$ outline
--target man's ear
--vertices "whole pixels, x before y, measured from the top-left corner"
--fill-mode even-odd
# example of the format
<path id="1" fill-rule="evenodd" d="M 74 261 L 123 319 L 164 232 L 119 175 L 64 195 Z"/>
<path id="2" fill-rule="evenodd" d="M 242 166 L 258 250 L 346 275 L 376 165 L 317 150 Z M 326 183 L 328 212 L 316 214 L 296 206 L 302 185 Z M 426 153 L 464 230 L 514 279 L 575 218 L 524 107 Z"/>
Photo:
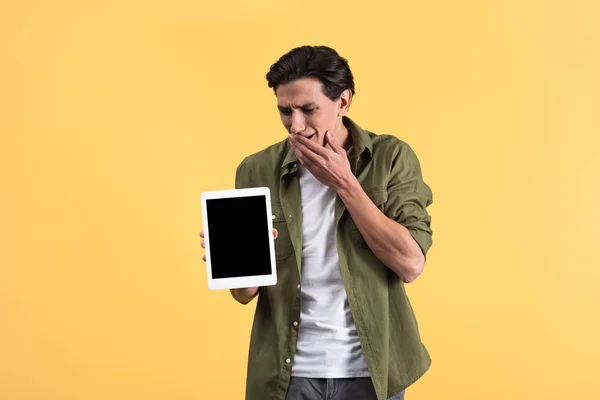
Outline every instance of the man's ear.
<path id="1" fill-rule="evenodd" d="M 350 89 L 345 89 L 341 94 L 338 100 L 339 101 L 338 106 L 338 115 L 341 116 L 345 115 L 348 111 L 352 100 L 352 93 Z"/>

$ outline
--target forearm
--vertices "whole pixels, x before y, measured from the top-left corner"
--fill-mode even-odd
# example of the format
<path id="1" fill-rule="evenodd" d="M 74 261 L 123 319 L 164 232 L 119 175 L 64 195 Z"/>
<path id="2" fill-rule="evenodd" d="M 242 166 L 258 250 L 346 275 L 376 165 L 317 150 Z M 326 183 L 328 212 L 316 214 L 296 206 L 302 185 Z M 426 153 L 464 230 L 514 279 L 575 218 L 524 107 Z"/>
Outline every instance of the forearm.
<path id="1" fill-rule="evenodd" d="M 257 287 L 251 287 L 249 288 L 244 288 L 230 289 L 231 294 L 233 298 L 237 301 L 242 304 L 247 304 L 258 294 L 259 288 Z"/>
<path id="2" fill-rule="evenodd" d="M 405 282 L 410 282 L 417 278 L 423 270 L 425 258 L 419 246 L 405 227 L 388 217 L 379 210 L 366 194 L 353 175 L 348 181 L 338 192 L 346 207 L 370 249 L 380 261 L 394 272 Z"/>

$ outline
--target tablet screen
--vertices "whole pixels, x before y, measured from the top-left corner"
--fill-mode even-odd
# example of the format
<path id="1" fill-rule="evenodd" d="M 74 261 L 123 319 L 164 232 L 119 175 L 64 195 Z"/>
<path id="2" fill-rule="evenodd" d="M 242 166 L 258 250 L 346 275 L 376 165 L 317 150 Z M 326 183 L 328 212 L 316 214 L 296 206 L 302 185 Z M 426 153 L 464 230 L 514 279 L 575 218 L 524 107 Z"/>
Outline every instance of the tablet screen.
<path id="1" fill-rule="evenodd" d="M 268 230 L 268 219 L 265 196 L 247 196 L 242 197 L 211 199 L 206 199 L 208 229 L 210 234 L 209 248 L 211 257 L 212 277 L 214 279 L 267 275 L 272 274 Z"/>

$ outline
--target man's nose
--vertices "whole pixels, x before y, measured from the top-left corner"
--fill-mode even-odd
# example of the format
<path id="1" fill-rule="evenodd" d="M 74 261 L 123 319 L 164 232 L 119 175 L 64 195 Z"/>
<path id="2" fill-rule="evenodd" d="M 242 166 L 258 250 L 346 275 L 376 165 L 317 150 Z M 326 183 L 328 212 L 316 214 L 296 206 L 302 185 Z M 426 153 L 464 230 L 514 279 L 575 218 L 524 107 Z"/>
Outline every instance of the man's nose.
<path id="1" fill-rule="evenodd" d="M 304 131 L 305 129 L 305 124 L 304 119 L 301 114 L 300 112 L 293 112 L 291 120 L 290 133 L 294 134 L 298 134 Z"/>

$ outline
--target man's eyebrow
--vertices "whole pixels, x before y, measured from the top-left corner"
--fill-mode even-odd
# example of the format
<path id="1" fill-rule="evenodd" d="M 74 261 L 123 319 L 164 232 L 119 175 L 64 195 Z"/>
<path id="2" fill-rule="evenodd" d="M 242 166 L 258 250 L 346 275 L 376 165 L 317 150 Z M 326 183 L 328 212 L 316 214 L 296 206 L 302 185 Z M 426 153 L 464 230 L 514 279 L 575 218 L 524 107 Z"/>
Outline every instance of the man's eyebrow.
<path id="1" fill-rule="evenodd" d="M 309 103 L 304 104 L 296 108 L 304 108 L 315 107 L 317 103 L 311 102 Z M 277 108 L 281 110 L 288 110 L 291 108 L 289 107 L 278 105 Z"/>

